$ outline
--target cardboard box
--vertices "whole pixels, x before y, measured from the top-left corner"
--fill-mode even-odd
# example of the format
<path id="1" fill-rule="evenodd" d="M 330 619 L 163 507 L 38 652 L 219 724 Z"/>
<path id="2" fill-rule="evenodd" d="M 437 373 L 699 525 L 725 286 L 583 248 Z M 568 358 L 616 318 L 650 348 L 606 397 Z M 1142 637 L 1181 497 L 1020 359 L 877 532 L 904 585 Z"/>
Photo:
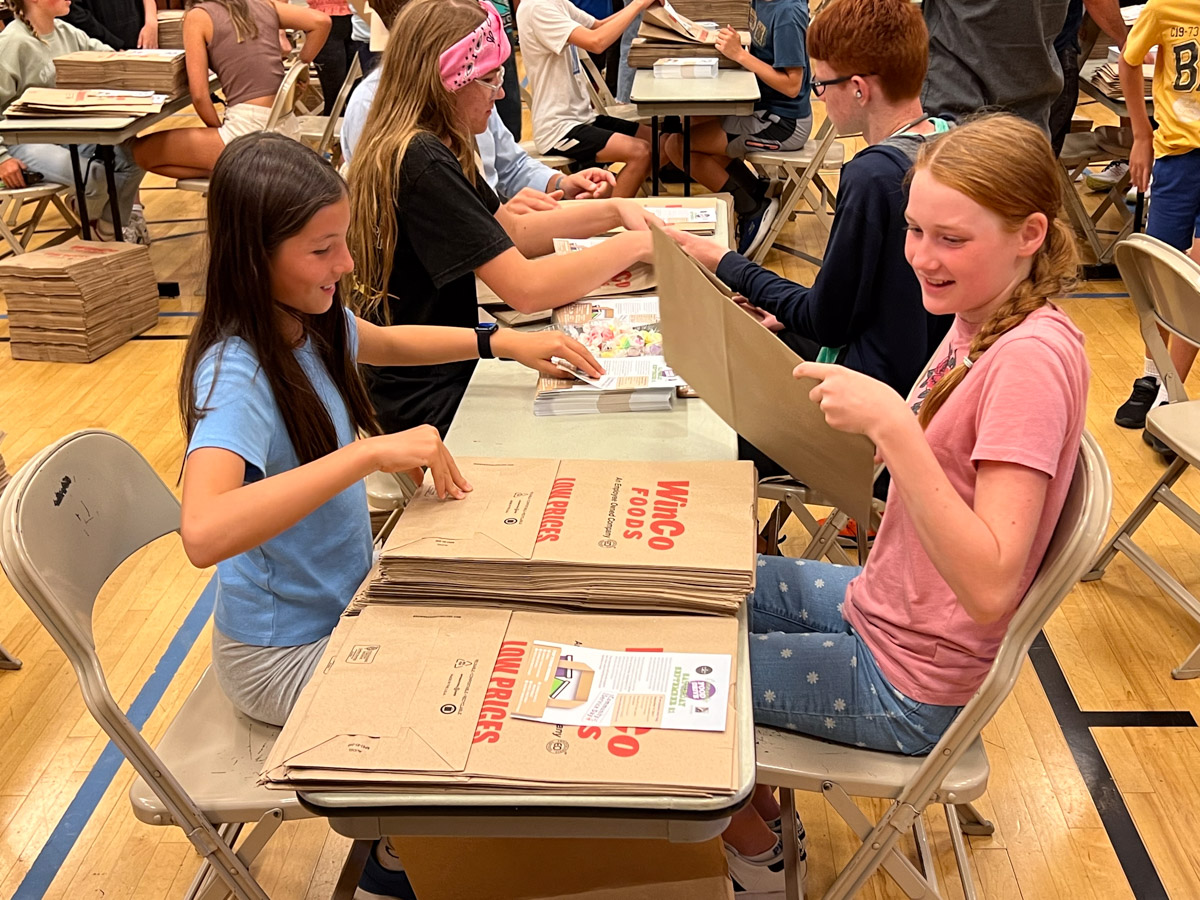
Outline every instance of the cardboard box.
<path id="1" fill-rule="evenodd" d="M 734 896 L 719 838 L 695 845 L 652 840 L 618 840 L 563 838 L 533 839 L 425 838 L 409 837 L 392 839 L 420 900 L 731 900 Z"/>
<path id="2" fill-rule="evenodd" d="M 828 425 L 818 404 L 809 399 L 815 380 L 793 378 L 792 371 L 803 360 L 732 300 L 732 291 L 687 254 L 660 229 L 654 228 L 655 264 L 660 274 L 660 321 L 667 361 L 725 422 L 796 478 L 858 521 L 869 522 L 874 478 L 874 445 L 866 436 L 837 431 Z"/>
<path id="3" fill-rule="evenodd" d="M 656 78 L 692 79 L 703 78 L 715 79 L 718 74 L 718 61 L 714 58 L 691 58 L 667 57 L 659 59 L 654 63 L 653 70 Z"/>

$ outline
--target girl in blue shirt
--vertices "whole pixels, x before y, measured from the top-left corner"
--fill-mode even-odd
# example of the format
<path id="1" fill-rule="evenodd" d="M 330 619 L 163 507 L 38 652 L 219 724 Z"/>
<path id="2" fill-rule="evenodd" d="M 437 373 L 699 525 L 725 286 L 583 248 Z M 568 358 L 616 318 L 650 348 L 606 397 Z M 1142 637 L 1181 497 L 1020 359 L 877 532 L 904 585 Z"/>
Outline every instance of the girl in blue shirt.
<path id="1" fill-rule="evenodd" d="M 478 358 L 477 337 L 471 329 L 425 326 L 380 327 L 358 319 L 342 305 L 338 282 L 355 268 L 345 244 L 350 212 L 346 183 L 311 150 L 279 134 L 257 133 L 229 143 L 212 176 L 207 222 L 211 245 L 205 303 L 188 342 L 180 384 L 180 403 L 188 446 L 183 482 L 181 536 L 189 559 L 198 567 L 217 566 L 213 669 L 234 704 L 257 719 L 281 725 L 321 655 L 329 634 L 371 564 L 371 537 L 363 478 L 372 472 L 429 471 L 440 497 L 460 499 L 470 489 L 434 428 L 428 425 L 382 436 L 358 372 L 358 365 L 431 365 Z M 553 375 L 552 356 L 564 357 L 595 375 L 602 371 L 584 347 L 560 334 L 502 331 L 492 336 L 493 352 Z"/>

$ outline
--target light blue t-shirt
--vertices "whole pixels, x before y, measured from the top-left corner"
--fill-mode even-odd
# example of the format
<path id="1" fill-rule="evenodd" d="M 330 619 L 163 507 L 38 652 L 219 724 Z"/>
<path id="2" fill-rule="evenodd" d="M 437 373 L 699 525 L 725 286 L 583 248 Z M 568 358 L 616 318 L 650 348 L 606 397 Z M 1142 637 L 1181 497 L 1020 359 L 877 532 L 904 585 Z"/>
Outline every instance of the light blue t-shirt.
<path id="1" fill-rule="evenodd" d="M 372 542 L 365 486 L 360 479 L 285 531 L 256 548 L 217 564 L 216 627 L 229 638 L 252 645 L 283 647 L 311 643 L 331 633 L 339 617 L 370 569 Z M 211 347 L 202 358 L 195 373 L 197 407 L 207 410 L 196 424 L 187 452 L 211 446 L 231 451 L 246 460 L 245 484 L 299 467 L 299 462 L 269 383 L 249 345 L 234 336 Z M 352 442 L 356 435 L 347 407 L 309 339 L 294 354 L 333 419 L 340 447 Z M 349 349 L 356 358 L 358 342 L 356 320 L 347 310 Z"/>
<path id="2" fill-rule="evenodd" d="M 518 145 L 494 108 L 489 117 L 487 130 L 475 136 L 485 179 L 503 200 L 510 199 L 526 186 L 544 192 L 559 173 L 535 160 Z M 353 91 L 345 108 L 341 138 L 342 151 L 347 161 L 352 158 L 380 83 L 382 66 L 377 66 Z"/>

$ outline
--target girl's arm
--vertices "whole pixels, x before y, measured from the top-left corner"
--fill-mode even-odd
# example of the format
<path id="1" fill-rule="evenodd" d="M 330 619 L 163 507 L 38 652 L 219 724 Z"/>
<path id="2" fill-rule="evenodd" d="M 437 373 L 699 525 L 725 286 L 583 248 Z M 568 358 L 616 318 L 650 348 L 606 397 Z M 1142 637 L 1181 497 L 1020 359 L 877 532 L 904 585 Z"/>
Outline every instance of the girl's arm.
<path id="1" fill-rule="evenodd" d="M 663 226 L 657 218 L 645 212 L 643 206 L 626 199 L 611 199 L 598 202 L 565 204 L 552 209 L 540 210 L 535 214 L 513 212 L 505 206 L 500 207 L 495 216 L 521 253 L 528 258 L 539 257 L 553 252 L 553 239 L 558 238 L 589 238 L 622 226 L 629 230 L 647 231 L 650 222 Z"/>
<path id="2" fill-rule="evenodd" d="M 298 6 L 273 0 L 278 15 L 280 26 L 285 29 L 301 30 L 306 33 L 306 38 L 298 59 L 301 64 L 307 64 L 313 61 L 326 41 L 331 29 L 331 20 L 329 16 L 304 6 Z"/>
<path id="3" fill-rule="evenodd" d="M 137 44 L 138 48 L 153 49 L 158 48 L 158 30 L 157 7 L 155 0 L 143 0 L 144 24 L 139 33 Z"/>
<path id="4" fill-rule="evenodd" d="M 240 455 L 221 448 L 199 448 L 188 454 L 184 475 L 180 534 L 188 557 L 196 567 L 207 567 L 258 546 L 285 531 L 352 484 L 375 471 L 393 472 L 428 466 L 439 496 L 459 499 L 470 489 L 433 426 L 425 425 L 407 431 L 356 441 L 310 463 L 250 484 L 243 484 L 246 462 Z"/>
<path id="5" fill-rule="evenodd" d="M 511 247 L 475 270 L 480 279 L 507 304 L 521 312 L 532 312 L 561 306 L 579 299 L 637 261 L 653 261 L 652 237 L 648 231 L 631 231 L 615 235 L 597 246 L 567 254 L 553 254 L 536 259 L 527 259 L 516 247 Z"/>
<path id="6" fill-rule="evenodd" d="M 1017 463 L 981 461 L 978 465 L 974 504 L 969 506 L 953 486 L 931 450 L 916 416 L 896 391 L 870 377 L 839 366 L 804 362 L 794 370 L 796 377 L 815 378 L 820 382 L 810 393 L 810 398 L 819 403 L 828 423 L 837 430 L 865 434 L 876 443 L 878 457 L 887 465 L 910 513 L 923 548 L 970 617 L 981 624 L 993 623 L 1010 611 L 1019 598 L 1014 591 L 1027 564 L 1051 477 L 1045 473 Z"/>
<path id="7" fill-rule="evenodd" d="M 379 366 L 431 365 L 479 358 L 476 333 L 469 328 L 436 326 L 380 326 L 359 319 L 357 323 L 359 340 L 358 363 Z M 555 356 L 563 358 L 595 377 L 602 375 L 604 371 L 585 347 L 559 331 L 520 332 L 505 328 L 495 332 L 491 340 L 491 349 L 496 357 L 515 360 L 544 374 L 561 376 L 561 371 L 550 360 Z"/>
<path id="8" fill-rule="evenodd" d="M 193 8 L 185 14 L 183 26 L 184 49 L 189 91 L 194 109 L 206 126 L 217 128 L 222 124 L 211 99 L 207 46 L 212 37 L 212 20 L 204 10 Z"/>

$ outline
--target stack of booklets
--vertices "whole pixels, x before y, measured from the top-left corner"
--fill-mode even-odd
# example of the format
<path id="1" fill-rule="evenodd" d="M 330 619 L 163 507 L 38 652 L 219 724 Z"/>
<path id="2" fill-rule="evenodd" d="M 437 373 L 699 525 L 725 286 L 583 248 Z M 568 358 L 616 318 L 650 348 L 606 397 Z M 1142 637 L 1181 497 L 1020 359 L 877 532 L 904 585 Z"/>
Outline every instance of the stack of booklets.
<path id="1" fill-rule="evenodd" d="M 158 290 L 148 247 L 131 243 L 85 241 L 74 239 L 57 246 L 0 260 L 0 288 L 7 300 L 10 331 L 10 348 L 14 359 L 68 362 L 91 362 L 156 324 L 158 313 Z"/>
<path id="2" fill-rule="evenodd" d="M 558 378 L 543 375 L 539 378 L 534 403 L 534 415 L 566 415 L 613 412 L 658 411 L 670 409 L 682 381 L 665 363 L 661 332 L 658 326 L 658 299 L 654 295 L 581 301 L 553 310 L 552 326 L 581 342 L 606 370 L 601 379 L 566 371 Z"/>
<path id="3" fill-rule="evenodd" d="M 448 791 L 622 797 L 674 797 L 700 800 L 732 797 L 753 779 L 741 757 L 737 711 L 739 640 L 735 617 L 564 614 L 442 605 L 417 609 L 373 605 L 341 619 L 267 759 L 259 782 L 271 789 L 429 792 L 431 804 Z M 387 703 L 372 701 L 386 689 Z"/>
<path id="4" fill-rule="evenodd" d="M 5 116 L 13 118 L 110 117 L 136 117 L 158 113 L 168 98 L 168 94 L 145 91 L 94 89 L 83 90 L 55 88 L 30 87 L 6 109 Z"/>
<path id="5" fill-rule="evenodd" d="M 0 454 L 0 493 L 2 493 L 7 484 L 11 480 L 11 476 L 6 467 L 2 454 Z M 5 432 L 0 431 L 0 443 L 4 441 Z"/>
<path id="6" fill-rule="evenodd" d="M 184 10 L 159 10 L 157 15 L 158 21 L 158 42 L 160 48 L 177 49 L 183 49 L 183 26 Z"/>
<path id="7" fill-rule="evenodd" d="M 103 88 L 177 95 L 187 90 L 184 50 L 160 48 L 117 51 L 78 51 L 55 58 L 56 86 L 60 88 L 99 89 Z"/>
<path id="8" fill-rule="evenodd" d="M 617 610 L 734 613 L 754 586 L 756 521 L 754 466 L 749 462 L 639 461 L 468 458 L 458 460 L 459 469 L 473 488 L 462 501 L 439 501 L 432 485 L 423 486 L 409 503 L 383 547 L 378 577 L 370 581 L 361 602 L 469 602 L 505 606 L 524 605 Z"/>

